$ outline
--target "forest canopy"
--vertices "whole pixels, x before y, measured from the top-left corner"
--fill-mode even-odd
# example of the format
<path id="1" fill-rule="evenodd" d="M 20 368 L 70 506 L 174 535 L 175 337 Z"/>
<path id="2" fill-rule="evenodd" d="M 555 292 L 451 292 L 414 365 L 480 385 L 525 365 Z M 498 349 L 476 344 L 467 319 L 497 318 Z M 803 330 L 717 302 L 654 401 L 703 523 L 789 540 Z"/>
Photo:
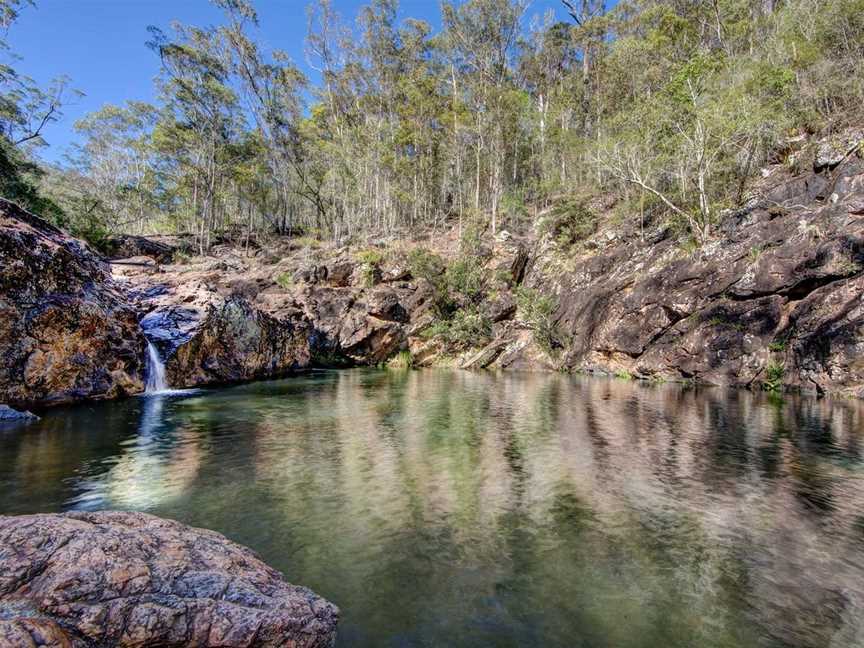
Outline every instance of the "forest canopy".
<path id="1" fill-rule="evenodd" d="M 167 30 L 150 27 L 147 45 L 160 63 L 157 102 L 106 106 L 75 123 L 81 141 L 68 165 L 47 167 L 36 158 L 45 125 L 59 118 L 70 83 L 62 78 L 44 90 L 7 65 L 0 68 L 0 194 L 97 243 L 110 233 L 185 233 L 206 253 L 220 234 L 239 232 L 249 235 L 301 232 L 324 238 L 413 231 L 434 226 L 470 223 L 491 231 L 529 226 L 548 205 L 602 194 L 613 196 L 623 218 L 668 219 L 682 235 L 705 241 L 721 212 L 745 201 L 748 179 L 790 138 L 802 133 L 826 133 L 860 121 L 864 103 L 864 0 L 628 0 L 607 8 L 600 0 L 561 0 L 571 19 L 561 23 L 540 3 L 523 0 L 468 0 L 441 3 L 441 29 L 415 19 L 398 20 L 398 0 L 372 0 L 352 19 L 339 16 L 332 0 L 316 0 L 307 8 L 306 56 L 321 82 L 314 85 L 284 52 L 267 50 L 257 41 L 258 14 L 248 0 L 213 0 L 225 16 L 217 26 L 174 25 Z M 10 28 L 28 0 L 0 0 L 0 22 Z"/>

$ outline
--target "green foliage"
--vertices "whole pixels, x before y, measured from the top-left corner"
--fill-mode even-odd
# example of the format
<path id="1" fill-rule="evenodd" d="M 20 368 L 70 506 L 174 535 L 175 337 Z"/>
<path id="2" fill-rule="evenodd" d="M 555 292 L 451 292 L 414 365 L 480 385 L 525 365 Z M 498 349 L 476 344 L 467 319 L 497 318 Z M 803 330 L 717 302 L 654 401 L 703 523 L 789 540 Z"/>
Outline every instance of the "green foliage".
<path id="1" fill-rule="evenodd" d="M 558 308 L 558 301 L 552 296 L 542 294 L 538 291 L 521 285 L 516 290 L 515 294 L 520 317 L 532 330 L 534 339 L 540 348 L 551 356 L 557 354 L 564 342 L 563 336 L 553 317 Z"/>
<path id="2" fill-rule="evenodd" d="M 475 0 L 443 3 L 439 33 L 418 19 L 402 21 L 394 1 L 373 2 L 359 12 L 357 21 L 342 22 L 328 0 L 315 0 L 310 11 L 309 56 L 323 83 L 313 88 L 283 52 L 269 51 L 254 39 L 255 12 L 247 1 L 218 1 L 225 18 L 216 26 L 178 25 L 168 33 L 152 29 L 149 45 L 159 63 L 155 106 L 136 102 L 101 109 L 76 123 L 81 142 L 69 165 L 48 181 L 33 162 L 32 148 L 42 144 L 41 126 L 59 118 L 65 81 L 43 89 L 8 66 L 0 66 L 0 192 L 97 243 L 109 232 L 148 233 L 165 230 L 192 235 L 202 255 L 219 239 L 313 232 L 322 241 L 463 225 L 460 255 L 476 262 L 500 226 L 528 227 L 532 214 L 554 204 L 542 226 L 564 252 L 595 233 L 608 213 L 592 213 L 580 196 L 610 196 L 625 218 L 668 222 L 688 238 L 687 253 L 714 235 L 722 210 L 744 203 L 750 180 L 790 134 L 841 129 L 864 118 L 864 0 L 794 0 L 766 3 L 725 0 L 675 3 L 644 0 L 617 3 L 603 11 L 598 0 L 575 4 L 587 12 L 573 23 L 523 19 L 526 0 Z M 435 281 L 447 310 L 475 301 L 482 287 L 467 267 L 452 267 L 446 282 Z M 0 6 L 0 25 L 8 29 L 28 1 L 9 0 Z M 378 260 L 361 259 L 373 281 Z"/>
<path id="3" fill-rule="evenodd" d="M 275 283 L 285 290 L 290 290 L 294 285 L 294 281 L 291 273 L 287 272 L 282 272 L 275 277 Z"/>
<path id="4" fill-rule="evenodd" d="M 477 306 L 469 306 L 455 311 L 450 318 L 439 320 L 423 332 L 424 337 L 431 338 L 438 338 L 454 350 L 465 350 L 482 346 L 490 341 L 492 333 L 492 323 L 487 317 L 483 315 Z"/>
<path id="5" fill-rule="evenodd" d="M 408 266 L 412 276 L 418 279 L 423 279 L 434 285 L 438 284 L 445 273 L 446 267 L 443 259 L 426 248 L 418 247 L 413 249 L 408 253 L 407 258 Z"/>
<path id="6" fill-rule="evenodd" d="M 445 277 L 448 290 L 451 294 L 456 293 L 471 302 L 476 302 L 482 297 L 485 284 L 485 279 L 482 266 L 478 263 L 477 259 L 468 257 L 456 260 L 448 266 Z"/>
<path id="7" fill-rule="evenodd" d="M 359 252 L 355 255 L 358 262 L 371 266 L 379 266 L 384 260 L 384 253 L 380 250 L 374 248 L 370 248 Z"/>
<path id="8" fill-rule="evenodd" d="M 704 320 L 707 325 L 711 327 L 723 327 L 732 329 L 738 331 L 744 331 L 744 326 L 739 322 L 734 321 L 722 315 L 715 315 Z"/>
<path id="9" fill-rule="evenodd" d="M 177 265 L 184 265 L 188 264 L 191 260 L 191 255 L 187 251 L 183 250 L 176 250 L 173 255 L 173 263 Z"/>
<path id="10" fill-rule="evenodd" d="M 785 370 L 785 364 L 773 361 L 769 361 L 765 368 L 765 372 L 762 384 L 764 390 L 775 393 L 782 391 L 783 387 L 783 382 Z"/>
<path id="11" fill-rule="evenodd" d="M 464 257 L 479 255 L 482 247 L 483 227 L 476 217 L 463 228 L 460 240 L 460 254 Z"/>
<path id="12" fill-rule="evenodd" d="M 578 199 L 568 199 L 558 203 L 540 224 L 540 232 L 551 236 L 561 250 L 566 251 L 576 244 L 591 236 L 595 231 L 597 224 L 597 219 L 595 215 L 586 205 L 584 200 Z"/>
<path id="13" fill-rule="evenodd" d="M 301 248 L 317 249 L 321 247 L 321 242 L 316 238 L 312 236 L 299 236 L 293 238 L 292 241 L 295 245 Z"/>
<path id="14" fill-rule="evenodd" d="M 380 265 L 384 260 L 385 256 L 382 251 L 374 248 L 370 248 L 359 252 L 354 257 L 361 263 L 360 270 L 363 283 L 366 287 L 372 287 L 376 282 L 380 269 Z"/>
<path id="15" fill-rule="evenodd" d="M 634 379 L 634 377 L 629 371 L 621 369 L 623 370 L 617 370 L 614 374 L 615 377 L 619 379 L 630 381 Z"/>
<path id="16" fill-rule="evenodd" d="M 387 362 L 387 367 L 391 369 L 404 370 L 412 369 L 414 363 L 412 353 L 408 350 L 402 350 Z"/>
<path id="17" fill-rule="evenodd" d="M 763 252 L 768 248 L 764 245 L 757 245 L 750 249 L 748 254 L 748 258 L 751 263 L 756 263 L 761 256 Z"/>
<path id="18" fill-rule="evenodd" d="M 787 340 L 774 340 L 769 345 L 769 351 L 774 352 L 780 353 L 785 351 L 787 347 Z"/>

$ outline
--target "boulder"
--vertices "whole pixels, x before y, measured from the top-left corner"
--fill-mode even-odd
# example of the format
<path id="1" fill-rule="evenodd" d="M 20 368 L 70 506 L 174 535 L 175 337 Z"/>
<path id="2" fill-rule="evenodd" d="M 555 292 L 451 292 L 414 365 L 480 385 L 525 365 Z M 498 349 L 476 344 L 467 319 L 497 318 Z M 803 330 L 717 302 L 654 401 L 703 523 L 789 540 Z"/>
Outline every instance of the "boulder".
<path id="1" fill-rule="evenodd" d="M 15 406 L 50 405 L 90 399 L 113 398 L 143 391 L 143 361 L 145 341 L 138 326 L 137 314 L 127 301 L 123 292 L 111 277 L 106 263 L 83 242 L 64 233 L 42 219 L 23 210 L 13 203 L 0 198 L 0 399 Z"/>
<path id="2" fill-rule="evenodd" d="M 814 162 L 814 170 L 832 169 L 844 161 L 847 157 L 864 143 L 864 129 L 856 128 L 851 128 L 822 139 L 817 145 Z"/>
<path id="3" fill-rule="evenodd" d="M 318 363 L 323 365 L 344 364 L 376 365 L 384 362 L 400 351 L 408 348 L 408 331 L 410 315 L 415 305 L 413 300 L 416 291 L 412 288 L 401 289 L 388 285 L 382 285 L 369 289 L 317 287 L 310 287 L 298 296 L 299 303 L 314 331 L 312 352 Z"/>
<path id="4" fill-rule="evenodd" d="M 113 259 L 123 259 L 133 257 L 147 257 L 159 263 L 171 263 L 177 249 L 172 245 L 142 236 L 124 235 L 109 238 L 105 244 L 106 254 Z"/>
<path id="5" fill-rule="evenodd" d="M 334 644 L 339 609 L 308 589 L 287 583 L 281 574 L 264 564 L 254 553 L 216 533 L 140 513 L 69 513 L 60 515 L 0 516 L 0 645 L 23 648 L 37 645 L 76 648 L 89 646 L 242 647 L 326 648 Z"/>
<path id="6" fill-rule="evenodd" d="M 277 318 L 253 307 L 248 300 L 238 295 L 223 296 L 205 284 L 191 282 L 177 286 L 162 286 L 161 290 L 152 289 L 140 293 L 140 309 L 148 311 L 141 321 L 141 327 L 156 347 L 165 364 L 168 383 L 175 388 L 200 386 L 280 376 L 294 370 L 305 368 L 310 364 L 309 331 L 301 317 Z"/>

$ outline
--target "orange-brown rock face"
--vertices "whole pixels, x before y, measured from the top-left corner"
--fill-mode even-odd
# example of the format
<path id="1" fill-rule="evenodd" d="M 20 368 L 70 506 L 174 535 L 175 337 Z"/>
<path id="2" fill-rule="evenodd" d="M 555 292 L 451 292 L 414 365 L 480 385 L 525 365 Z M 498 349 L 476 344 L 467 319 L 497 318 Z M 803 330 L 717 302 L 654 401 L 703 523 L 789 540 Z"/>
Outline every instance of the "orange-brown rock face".
<path id="1" fill-rule="evenodd" d="M 112 398 L 142 391 L 144 339 L 138 327 L 137 316 L 111 278 L 105 263 L 84 244 L 7 201 L 0 199 L 0 401 L 22 406 L 59 404 L 88 399 Z"/>
<path id="2" fill-rule="evenodd" d="M 281 574 L 261 562 L 253 553 L 218 534 L 140 513 L 72 513 L 63 515 L 38 515 L 0 518 L 0 646 L 23 647 L 32 645 L 80 648 L 85 646 L 246 647 L 324 648 L 333 645 L 339 609 L 307 589 L 287 583 Z"/>

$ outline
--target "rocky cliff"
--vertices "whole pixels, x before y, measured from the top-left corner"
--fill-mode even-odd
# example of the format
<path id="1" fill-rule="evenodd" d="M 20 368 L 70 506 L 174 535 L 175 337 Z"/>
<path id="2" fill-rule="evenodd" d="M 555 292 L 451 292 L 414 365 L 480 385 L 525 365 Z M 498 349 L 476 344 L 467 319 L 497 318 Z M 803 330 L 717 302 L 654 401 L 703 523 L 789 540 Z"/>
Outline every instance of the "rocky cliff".
<path id="1" fill-rule="evenodd" d="M 723 214 L 713 239 L 693 249 L 684 249 L 667 228 L 617 238 L 602 230 L 585 246 L 565 259 L 549 240 L 539 242 L 527 283 L 555 295 L 559 303 L 554 320 L 567 341 L 558 362 L 562 368 L 621 373 L 647 378 L 690 380 L 718 384 L 799 388 L 814 392 L 864 396 L 864 164 L 860 134 L 852 133 L 833 150 L 820 145 L 813 160 L 805 159 L 806 149 L 767 169 L 744 208 Z M 789 170 L 793 162 L 805 167 L 804 173 Z"/>
<path id="2" fill-rule="evenodd" d="M 138 326 L 138 316 L 127 300 L 124 293 L 111 279 L 108 265 L 86 245 L 6 200 L 0 199 L 0 402 L 23 405 L 68 403 L 89 398 L 113 398 L 141 391 L 145 342 Z"/>

